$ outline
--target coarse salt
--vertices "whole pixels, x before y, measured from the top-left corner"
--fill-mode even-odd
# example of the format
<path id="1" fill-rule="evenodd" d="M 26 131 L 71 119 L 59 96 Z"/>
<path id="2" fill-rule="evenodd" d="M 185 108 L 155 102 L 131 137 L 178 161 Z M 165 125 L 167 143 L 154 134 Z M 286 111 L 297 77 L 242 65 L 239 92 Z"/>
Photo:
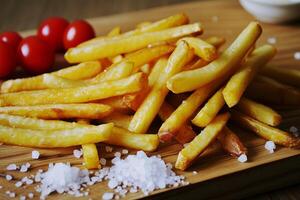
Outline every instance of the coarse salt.
<path id="1" fill-rule="evenodd" d="M 100 158 L 100 164 L 104 166 L 105 166 L 107 161 L 106 160 L 105 158 Z"/>
<path id="2" fill-rule="evenodd" d="M 2 189 L 4 187 L 0 185 L 0 189 Z"/>
<path id="3" fill-rule="evenodd" d="M 20 200 L 26 200 L 26 197 L 22 195 L 21 195 L 19 199 Z"/>
<path id="4" fill-rule="evenodd" d="M 83 154 L 81 149 L 79 150 L 75 149 L 73 152 L 74 157 L 79 158 L 83 155 L 81 154 Z"/>
<path id="5" fill-rule="evenodd" d="M 274 151 L 276 148 L 276 146 L 274 142 L 272 141 L 267 141 L 265 144 L 264 148 L 265 146 L 265 150 L 266 148 L 269 152 L 270 153 L 274 153 Z"/>
<path id="6" fill-rule="evenodd" d="M 276 44 L 277 40 L 276 37 L 269 37 L 267 40 L 268 43 L 271 44 Z"/>
<path id="7" fill-rule="evenodd" d="M 34 194 L 32 193 L 28 193 L 28 198 L 32 199 L 34 196 Z"/>
<path id="8" fill-rule="evenodd" d="M 7 195 L 11 198 L 13 198 L 17 195 L 13 192 L 11 192 Z"/>
<path id="9" fill-rule="evenodd" d="M 35 150 L 33 151 L 32 151 L 31 155 L 32 153 L 32 159 L 39 159 L 40 155 L 39 151 Z"/>
<path id="10" fill-rule="evenodd" d="M 113 199 L 114 194 L 112 193 L 107 192 L 103 194 L 102 199 L 105 200 L 109 200 Z"/>
<path id="11" fill-rule="evenodd" d="M 238 158 L 237 160 L 242 163 L 248 162 L 247 161 L 247 155 L 245 154 L 241 154 Z"/>
<path id="12" fill-rule="evenodd" d="M 121 153 L 119 152 L 115 152 L 114 155 L 116 157 L 121 157 Z"/>
<path id="13" fill-rule="evenodd" d="M 294 54 L 294 58 L 297 60 L 300 60 L 300 52 L 295 52 Z"/>
<path id="14" fill-rule="evenodd" d="M 10 175 L 6 175 L 5 177 L 7 181 L 13 180 L 11 179 L 14 178 Z"/>
<path id="15" fill-rule="evenodd" d="M 23 183 L 20 181 L 19 181 L 15 183 L 15 186 L 19 188 L 20 187 L 21 187 Z"/>
<path id="16" fill-rule="evenodd" d="M 126 149 L 123 149 L 122 152 L 122 154 L 128 154 L 130 152 Z"/>
<path id="17" fill-rule="evenodd" d="M 194 176 L 195 175 L 199 173 L 197 171 L 193 171 Z"/>
<path id="18" fill-rule="evenodd" d="M 298 132 L 298 128 L 294 126 L 291 126 L 289 130 L 291 133 L 297 133 Z"/>
<path id="19" fill-rule="evenodd" d="M 30 163 L 26 163 L 26 164 L 21 165 L 20 172 L 24 172 L 23 173 L 28 171 L 28 170 L 30 167 Z"/>
<path id="20" fill-rule="evenodd" d="M 18 168 L 19 167 L 15 164 L 10 164 L 5 168 L 10 171 L 17 170 Z"/>

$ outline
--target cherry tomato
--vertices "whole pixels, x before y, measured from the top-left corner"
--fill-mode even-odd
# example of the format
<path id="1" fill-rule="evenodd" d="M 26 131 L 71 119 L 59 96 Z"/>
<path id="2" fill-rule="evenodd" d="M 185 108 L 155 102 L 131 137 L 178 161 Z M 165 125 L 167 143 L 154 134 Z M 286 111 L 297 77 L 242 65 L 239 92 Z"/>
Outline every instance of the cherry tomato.
<path id="1" fill-rule="evenodd" d="M 5 43 L 9 44 L 11 46 L 15 49 L 17 49 L 20 42 L 21 42 L 22 38 L 17 32 L 2 32 L 4 33 L 0 34 L 0 40 L 4 42 Z"/>
<path id="2" fill-rule="evenodd" d="M 54 62 L 54 56 L 55 56 L 53 51 L 47 43 L 36 36 L 29 36 L 21 41 L 21 42 L 18 49 L 18 57 L 21 62 L 23 67 L 28 71 L 34 74 L 39 74 L 47 72 Z"/>
<path id="3" fill-rule="evenodd" d="M 59 17 L 52 17 L 45 20 L 39 25 L 37 33 L 37 36 L 41 39 L 45 41 L 52 47 L 55 52 L 60 51 L 64 49 L 63 44 L 63 34 L 65 29 L 68 25 L 69 23 L 66 19 Z"/>
<path id="4" fill-rule="evenodd" d="M 5 78 L 7 77 L 15 70 L 16 66 L 16 53 L 14 48 L 10 45 L 6 43 L 2 42 L 0 42 L 0 78 Z"/>
<path id="5" fill-rule="evenodd" d="M 66 49 L 77 46 L 77 45 L 94 37 L 95 37 L 95 32 L 92 26 L 87 22 L 83 20 L 77 20 L 73 22 L 69 24 L 69 25 L 65 30 L 63 40 L 65 49 Z"/>

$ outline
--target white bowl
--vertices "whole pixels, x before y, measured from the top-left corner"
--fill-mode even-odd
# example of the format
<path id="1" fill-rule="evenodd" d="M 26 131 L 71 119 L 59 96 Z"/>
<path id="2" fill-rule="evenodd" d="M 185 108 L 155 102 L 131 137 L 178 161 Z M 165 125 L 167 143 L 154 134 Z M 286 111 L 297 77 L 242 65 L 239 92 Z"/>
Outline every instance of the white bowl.
<path id="1" fill-rule="evenodd" d="M 268 23 L 281 23 L 290 21 L 295 20 L 300 18 L 300 0 L 240 0 L 241 5 L 251 14 L 259 20 Z"/>

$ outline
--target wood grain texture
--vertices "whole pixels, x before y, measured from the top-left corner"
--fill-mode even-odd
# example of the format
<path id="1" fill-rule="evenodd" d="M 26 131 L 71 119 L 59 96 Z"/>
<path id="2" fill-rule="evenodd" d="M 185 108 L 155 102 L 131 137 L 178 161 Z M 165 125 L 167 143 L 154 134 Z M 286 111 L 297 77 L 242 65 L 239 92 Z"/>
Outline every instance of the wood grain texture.
<path id="1" fill-rule="evenodd" d="M 300 163 L 299 151 L 280 147 L 275 154 L 270 155 L 263 147 L 265 141 L 250 133 L 246 133 L 238 131 L 249 150 L 249 162 L 242 164 L 221 152 L 200 159 L 188 172 L 184 173 L 191 184 L 190 186 L 153 196 L 151 198 L 161 199 L 182 197 L 192 199 L 234 199 L 246 197 L 260 192 L 264 192 L 297 183 L 300 179 L 299 169 Z M 110 29 L 119 24 L 124 31 L 133 28 L 136 23 L 143 21 L 151 21 L 180 12 L 185 12 L 190 16 L 192 21 L 200 21 L 204 24 L 205 30 L 204 38 L 211 35 L 224 36 L 227 40 L 227 46 L 233 39 L 253 18 L 242 9 L 236 1 L 225 2 L 221 1 L 208 1 L 204 2 L 196 2 L 159 8 L 131 13 L 121 14 L 90 20 L 99 35 L 107 33 Z M 31 11 L 24 11 L 21 1 L 16 2 L 12 0 L 3 7 L 4 12 L 0 12 L 1 30 L 14 29 L 20 30 L 35 27 L 39 20 L 55 13 L 71 19 L 83 17 L 90 17 L 109 14 L 107 10 L 112 9 L 110 13 L 128 11 L 158 5 L 155 0 L 147 5 L 128 0 L 124 1 L 111 1 L 122 5 L 108 7 L 101 1 L 90 1 L 94 3 L 86 4 L 82 1 L 65 1 L 61 3 L 45 3 L 43 9 L 36 3 L 26 3 Z M 5 167 L 10 163 L 16 163 L 21 164 L 27 162 L 32 164 L 31 174 L 41 167 L 45 169 L 50 162 L 69 162 L 78 166 L 82 164 L 82 159 L 73 159 L 72 148 L 51 150 L 40 150 L 42 158 L 36 161 L 32 161 L 30 148 L 17 147 L 2 145 L 0 149 L 0 174 L 7 173 Z M 300 69 L 299 61 L 294 60 L 293 53 L 300 50 L 300 24 L 280 25 L 273 25 L 263 24 L 264 32 L 258 44 L 265 43 L 269 37 L 276 37 L 277 41 L 275 45 L 278 49 L 278 53 L 272 62 L 278 66 L 296 68 Z M 299 199 L 299 186 L 291 188 L 291 193 L 284 189 L 282 194 L 274 192 L 267 195 L 254 197 L 254 199 Z M 160 147 L 159 152 L 166 161 L 174 164 L 177 154 L 181 147 L 178 143 L 170 146 Z M 10 190 L 21 194 L 33 189 L 33 186 L 17 189 L 13 186 L 15 182 L 7 182 L 4 178 L 0 178 L 0 185 L 5 186 L 0 191 L 0 199 L 8 198 L 3 191 Z M 103 192 L 107 190 L 104 183 L 90 187 L 93 199 L 101 199 Z M 286 121 L 285 128 L 294 125 L 300 127 L 298 115 L 295 116 L 286 111 L 285 115 L 289 117 Z M 19 18 L 15 18 L 7 25 L 8 17 L 13 12 L 18 13 Z M 103 153 L 103 145 L 99 145 L 100 154 L 107 158 L 111 158 L 112 154 Z M 139 194 L 129 194 L 126 198 L 138 198 L 143 196 Z M 64 13 L 66 9 L 74 4 L 78 4 L 72 11 Z M 16 179 L 25 175 L 21 173 L 12 173 Z M 59 196 L 60 199 L 69 199 L 74 198 L 67 196 Z M 163 1 L 162 5 L 179 1 Z M 57 199 L 58 195 L 51 195 L 51 199 Z M 194 170 L 198 171 L 197 175 L 192 174 Z M 266 164 L 277 160 L 281 161 Z M 33 32 L 29 31 L 25 35 Z M 253 168 L 259 165 L 263 166 Z M 159 191 L 153 194 L 163 192 Z"/>

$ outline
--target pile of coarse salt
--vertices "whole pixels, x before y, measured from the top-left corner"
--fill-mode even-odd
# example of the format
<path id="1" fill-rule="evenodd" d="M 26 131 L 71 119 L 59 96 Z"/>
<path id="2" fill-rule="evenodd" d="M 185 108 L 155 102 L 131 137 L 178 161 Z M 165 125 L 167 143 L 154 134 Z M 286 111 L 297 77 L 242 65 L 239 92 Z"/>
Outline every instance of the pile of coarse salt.
<path id="1" fill-rule="evenodd" d="M 136 192 L 140 189 L 146 196 L 151 192 L 157 189 L 163 189 L 169 186 L 176 187 L 180 185 L 184 185 L 189 184 L 184 181 L 184 176 L 177 176 L 172 170 L 172 164 L 166 164 L 161 158 L 157 156 L 153 156 L 149 157 L 142 151 L 138 151 L 136 155 L 130 155 L 123 159 L 119 157 L 115 157 L 112 161 L 113 166 L 110 169 L 107 175 L 108 183 L 109 188 L 113 189 L 122 196 L 129 192 Z"/>

